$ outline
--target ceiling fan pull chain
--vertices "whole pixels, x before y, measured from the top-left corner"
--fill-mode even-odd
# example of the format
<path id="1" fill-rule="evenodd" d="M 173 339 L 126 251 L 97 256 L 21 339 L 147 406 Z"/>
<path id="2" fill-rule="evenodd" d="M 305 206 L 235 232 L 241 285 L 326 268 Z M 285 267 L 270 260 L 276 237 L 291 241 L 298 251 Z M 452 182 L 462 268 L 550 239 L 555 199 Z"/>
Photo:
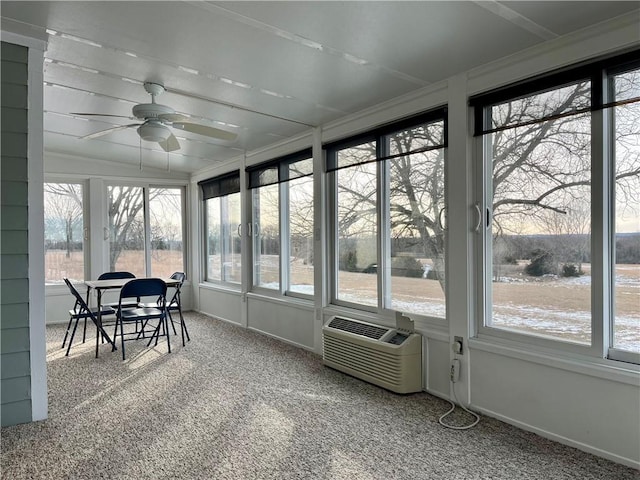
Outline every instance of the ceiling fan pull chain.
<path id="1" fill-rule="evenodd" d="M 139 166 L 141 172 L 143 170 L 142 163 L 142 139 L 143 138 L 139 137 L 139 143 L 140 161 Z"/>

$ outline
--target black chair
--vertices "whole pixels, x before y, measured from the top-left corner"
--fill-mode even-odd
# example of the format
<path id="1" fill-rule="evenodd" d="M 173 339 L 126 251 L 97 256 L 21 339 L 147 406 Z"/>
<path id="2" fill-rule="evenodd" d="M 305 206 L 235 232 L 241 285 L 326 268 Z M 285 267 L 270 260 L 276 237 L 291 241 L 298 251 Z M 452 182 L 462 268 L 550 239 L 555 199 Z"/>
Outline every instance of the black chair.
<path id="1" fill-rule="evenodd" d="M 167 286 L 163 280 L 156 278 L 144 278 L 142 279 L 132 279 L 123 286 L 120 292 L 120 298 L 118 308 L 116 312 L 116 321 L 115 336 L 120 335 L 122 348 L 122 356 L 125 361 L 125 348 L 124 341 L 129 340 L 136 340 L 144 336 L 148 321 L 157 320 L 157 324 L 147 344 L 148 347 L 154 339 L 156 345 L 161 334 L 166 335 L 168 352 L 171 351 L 167 320 L 166 295 Z M 138 306 L 140 298 L 151 297 L 157 298 L 156 304 L 152 306 Z M 141 329 L 133 332 L 124 332 L 124 325 L 131 323 L 141 325 Z M 136 298 L 135 308 L 126 308 L 132 298 Z M 118 335 L 118 326 L 121 330 Z"/>
<path id="2" fill-rule="evenodd" d="M 101 310 L 89 308 L 85 301 L 76 289 L 66 277 L 64 280 L 75 300 L 74 307 L 69 312 L 70 318 L 61 348 L 65 346 L 73 322 L 73 328 L 65 356 L 69 355 L 70 349 L 80 320 L 84 320 L 84 330 L 86 334 L 86 324 L 88 319 L 92 320 L 97 329 L 97 337 L 102 337 L 103 340 L 107 340 L 112 346 L 112 351 L 116 350 L 115 343 L 107 334 L 97 316 L 115 314 L 114 308 L 103 306 Z M 98 356 L 98 339 L 96 339 L 96 359 Z M 83 334 L 83 344 L 85 340 L 85 336 Z"/>
<path id="3" fill-rule="evenodd" d="M 181 272 L 176 272 L 171 275 L 170 279 L 178 280 L 179 282 L 175 287 L 174 293 L 170 300 L 166 304 L 167 312 L 174 334 L 177 334 L 175 327 L 175 322 L 178 322 L 180 325 L 182 341 L 183 346 L 185 346 L 185 335 L 187 341 L 190 341 L 190 337 L 184 319 L 181 307 L 181 289 L 186 277 L 185 273 Z M 154 303 L 140 303 L 139 307 L 153 307 L 158 305 L 158 301 Z M 179 320 L 175 320 L 171 314 L 172 310 L 174 312 L 178 311 L 179 316 Z"/>
<path id="4" fill-rule="evenodd" d="M 130 272 L 122 271 L 116 271 L 114 272 L 106 272 L 101 274 L 98 278 L 98 280 L 124 279 L 132 279 L 136 278 L 134 274 Z M 118 302 L 112 302 L 104 304 L 105 305 L 110 306 L 114 309 L 118 307 Z M 131 302 L 127 307 L 133 307 L 137 306 L 137 302 Z"/>

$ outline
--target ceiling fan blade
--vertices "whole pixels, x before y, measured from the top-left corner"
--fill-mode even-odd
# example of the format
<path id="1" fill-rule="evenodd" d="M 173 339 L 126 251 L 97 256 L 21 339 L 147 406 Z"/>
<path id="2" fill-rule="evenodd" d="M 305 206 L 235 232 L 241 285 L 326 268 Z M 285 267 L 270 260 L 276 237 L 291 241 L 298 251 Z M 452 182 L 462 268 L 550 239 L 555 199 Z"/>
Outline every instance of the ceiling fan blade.
<path id="1" fill-rule="evenodd" d="M 233 133 L 223 130 L 207 126 L 198 124 L 183 122 L 175 122 L 171 125 L 175 128 L 186 131 L 218 139 L 231 141 L 236 139 L 237 135 Z"/>
<path id="2" fill-rule="evenodd" d="M 103 130 L 84 136 L 79 138 L 84 139 L 90 139 L 97 138 L 115 131 L 122 130 L 128 128 L 134 127 L 138 127 L 140 124 L 137 123 L 135 124 L 122 125 Z"/>
<path id="3" fill-rule="evenodd" d="M 162 142 L 158 142 L 158 143 L 163 150 L 167 152 L 171 152 L 180 149 L 180 145 L 176 137 L 172 134 L 166 140 Z"/>
<path id="4" fill-rule="evenodd" d="M 182 122 L 188 120 L 189 117 L 186 116 L 181 114 L 175 113 L 166 113 L 164 114 L 160 114 L 159 113 L 158 118 L 163 121 L 174 122 Z"/>
<path id="5" fill-rule="evenodd" d="M 74 112 L 70 112 L 69 115 L 86 116 L 92 116 L 109 117 L 122 118 L 126 118 L 131 120 L 135 120 L 135 118 L 130 116 L 116 115 L 108 114 L 90 113 Z"/>

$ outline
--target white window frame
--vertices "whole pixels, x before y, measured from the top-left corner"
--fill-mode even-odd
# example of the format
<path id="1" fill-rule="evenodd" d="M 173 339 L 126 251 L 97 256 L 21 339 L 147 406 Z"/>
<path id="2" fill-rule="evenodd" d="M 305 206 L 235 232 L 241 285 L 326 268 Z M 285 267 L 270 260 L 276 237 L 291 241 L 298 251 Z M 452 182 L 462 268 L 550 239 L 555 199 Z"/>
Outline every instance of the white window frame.
<path id="1" fill-rule="evenodd" d="M 391 318 L 396 310 L 391 308 L 391 269 L 387 265 L 391 257 L 390 235 L 384 233 L 390 231 L 390 162 L 384 159 L 388 150 L 388 135 L 425 124 L 444 121 L 444 143 L 442 147 L 444 158 L 445 210 L 448 203 L 448 159 L 447 152 L 448 120 L 445 107 L 381 127 L 370 132 L 366 132 L 344 140 L 334 142 L 336 151 L 372 141 L 376 141 L 376 159 L 377 207 L 377 229 L 376 234 L 377 256 L 377 306 L 368 305 L 339 299 L 337 290 L 339 269 L 338 238 L 338 169 L 328 172 L 329 198 L 329 209 L 328 232 L 331 239 L 328 250 L 330 262 L 329 291 L 329 300 L 332 305 L 375 314 Z M 444 317 L 431 316 L 413 312 L 407 312 L 411 317 L 437 325 L 443 326 L 448 323 L 449 299 L 448 288 L 444 292 L 446 313 Z M 448 279 L 448 262 L 445 256 L 445 275 Z M 448 241 L 448 231 L 445 226 L 445 245 Z M 324 146 L 325 150 L 334 150 L 334 145 Z"/>
<path id="2" fill-rule="evenodd" d="M 615 219 L 614 210 L 615 175 L 613 170 L 615 154 L 613 108 L 595 108 L 591 113 L 591 342 L 587 345 L 486 325 L 492 314 L 492 248 L 491 235 L 492 175 L 490 134 L 477 135 L 474 140 L 476 204 L 479 216 L 476 230 L 477 286 L 477 319 L 476 326 L 479 339 L 501 342 L 507 342 L 552 353 L 565 352 L 575 358 L 600 359 L 606 363 L 619 361 L 640 364 L 640 353 L 613 348 L 614 311 L 613 307 L 615 231 L 612 227 Z M 615 73 L 607 73 L 607 64 L 616 63 L 614 59 L 576 67 L 577 72 L 586 70 L 586 74 L 575 78 L 591 79 L 592 101 L 598 102 L 597 95 L 601 92 L 601 102 L 607 103 L 613 101 L 609 97 L 609 81 Z M 487 120 L 487 106 L 481 106 L 480 102 L 475 108 L 484 110 L 476 113 L 476 123 Z M 533 89 L 533 80 L 532 89 L 525 97 L 550 88 Z M 558 82 L 550 89 L 561 88 L 565 84 Z"/>

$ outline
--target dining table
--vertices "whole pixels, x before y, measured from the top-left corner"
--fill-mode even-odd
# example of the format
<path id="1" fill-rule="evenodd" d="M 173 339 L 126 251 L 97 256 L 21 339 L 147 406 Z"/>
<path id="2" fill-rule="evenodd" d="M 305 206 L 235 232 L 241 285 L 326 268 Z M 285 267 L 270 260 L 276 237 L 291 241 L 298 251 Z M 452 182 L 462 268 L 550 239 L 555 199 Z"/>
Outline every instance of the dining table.
<path id="1" fill-rule="evenodd" d="M 99 330 L 103 331 L 101 314 L 103 293 L 110 290 L 119 290 L 128 282 L 135 279 L 146 278 L 159 278 L 164 281 L 167 287 L 178 287 L 180 283 L 179 279 L 156 277 L 136 277 L 134 278 L 108 279 L 102 280 L 85 280 L 84 283 L 87 288 L 86 299 L 87 297 L 87 305 L 90 305 L 90 294 L 92 290 L 96 290 L 97 302 L 97 317 Z M 98 347 L 100 334 L 96 336 L 96 350 Z M 113 345 L 113 350 L 116 350 L 115 339 L 109 342 Z"/>

